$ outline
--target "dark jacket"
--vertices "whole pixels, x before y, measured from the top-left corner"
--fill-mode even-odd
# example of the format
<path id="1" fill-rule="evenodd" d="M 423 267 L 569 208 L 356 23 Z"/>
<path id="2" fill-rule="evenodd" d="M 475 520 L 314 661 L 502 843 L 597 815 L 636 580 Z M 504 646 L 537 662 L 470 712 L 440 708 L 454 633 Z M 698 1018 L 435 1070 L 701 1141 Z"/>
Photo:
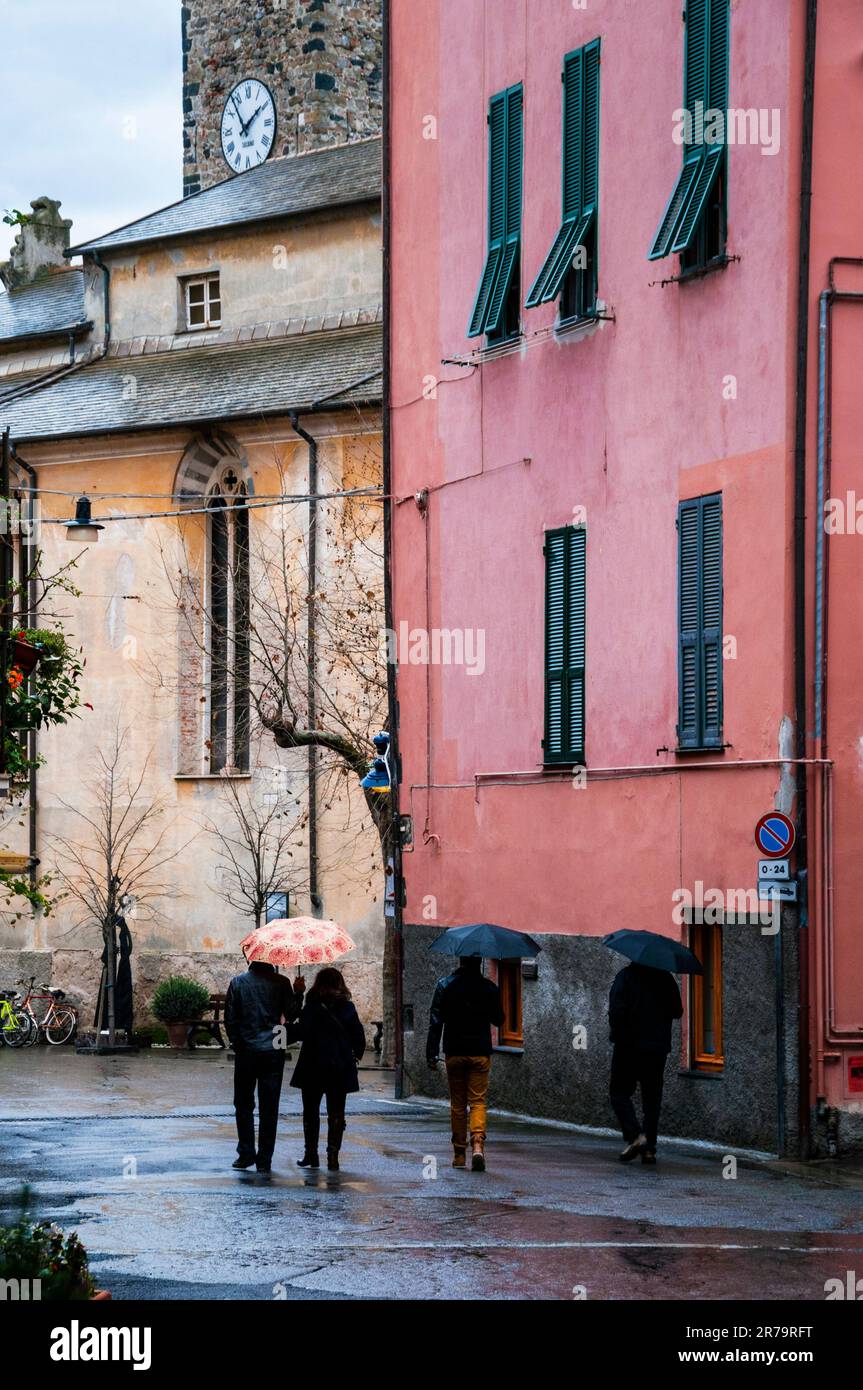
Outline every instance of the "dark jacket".
<path id="1" fill-rule="evenodd" d="M 500 993 L 496 984 L 475 970 L 461 968 L 438 982 L 431 1005 L 426 1058 L 431 1063 L 438 1058 L 442 1033 L 444 1056 L 490 1056 L 492 1051 L 491 1025 L 498 1026 L 504 1021 Z"/>
<path id="2" fill-rule="evenodd" d="M 253 963 L 248 971 L 233 978 L 228 988 L 225 1009 L 225 1025 L 232 1048 L 236 1053 L 251 1052 L 270 1052 L 274 1049 L 275 1031 L 284 1016 L 287 1023 L 296 1018 L 300 1011 L 302 1000 L 294 992 L 288 979 L 278 974 L 274 967 L 261 963 Z"/>
<path id="3" fill-rule="evenodd" d="M 609 1017 L 611 1040 L 613 1044 L 666 1054 L 671 1050 L 672 1021 L 682 1016 L 683 1009 L 679 990 L 674 976 L 668 972 L 632 963 L 618 973 L 612 984 L 609 1000 Z"/>
<path id="4" fill-rule="evenodd" d="M 331 1001 L 328 1005 L 313 998 L 307 1001 L 298 1021 L 288 1029 L 288 1041 L 302 1040 L 302 1047 L 291 1081 L 293 1087 L 323 1091 L 336 1090 L 351 1093 L 359 1090 L 357 1063 L 363 1056 L 366 1045 L 365 1031 L 352 1001 Z"/>

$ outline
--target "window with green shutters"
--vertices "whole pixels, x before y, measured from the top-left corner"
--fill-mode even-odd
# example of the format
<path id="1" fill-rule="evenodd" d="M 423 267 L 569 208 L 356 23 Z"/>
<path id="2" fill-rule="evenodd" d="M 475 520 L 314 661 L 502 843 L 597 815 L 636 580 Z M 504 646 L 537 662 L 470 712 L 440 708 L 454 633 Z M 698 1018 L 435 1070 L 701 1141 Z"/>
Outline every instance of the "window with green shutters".
<path id="1" fill-rule="evenodd" d="M 684 105 L 692 120 L 691 142 L 685 143 L 683 164 L 648 255 L 651 260 L 679 252 L 683 271 L 697 269 L 725 256 L 727 154 L 725 141 L 728 95 L 730 0 L 687 0 L 685 14 Z M 722 123 L 712 121 L 711 112 L 722 112 Z"/>
<path id="2" fill-rule="evenodd" d="M 488 118 L 489 138 L 488 251 L 468 330 L 468 337 L 487 335 L 490 341 L 503 341 L 519 332 L 520 304 L 522 198 L 523 178 L 523 91 L 520 84 L 497 94 L 491 99 Z"/>
<path id="3" fill-rule="evenodd" d="M 722 685 L 722 617 L 723 595 L 722 534 L 722 498 L 718 494 L 680 502 L 678 515 L 679 576 L 678 581 L 679 684 L 678 744 L 682 750 L 722 747 L 723 698 Z"/>
<path id="4" fill-rule="evenodd" d="M 600 72 L 600 43 L 598 39 L 565 57 L 563 71 L 563 189 L 561 225 L 527 298 L 526 307 L 531 308 L 561 296 L 560 316 L 562 320 L 588 316 L 595 308 L 597 248 Z"/>
<path id="5" fill-rule="evenodd" d="M 543 749 L 545 764 L 583 764 L 585 749 L 585 650 L 586 628 L 586 533 L 583 528 L 567 526 L 546 533 L 544 550 L 546 566 L 545 674 L 545 733 Z"/>

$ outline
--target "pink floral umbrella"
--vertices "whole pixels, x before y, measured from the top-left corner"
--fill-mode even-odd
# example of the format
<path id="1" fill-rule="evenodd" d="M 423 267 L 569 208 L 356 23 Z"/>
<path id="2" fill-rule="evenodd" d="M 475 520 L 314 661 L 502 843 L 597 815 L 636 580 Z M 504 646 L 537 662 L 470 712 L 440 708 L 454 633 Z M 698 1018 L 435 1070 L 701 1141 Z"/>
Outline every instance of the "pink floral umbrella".
<path id="1" fill-rule="evenodd" d="M 265 962 L 275 966 L 296 967 L 304 965 L 327 965 L 354 949 L 355 944 L 345 930 L 335 922 L 304 916 L 290 919 L 276 919 L 253 931 L 242 941 L 241 948 L 249 962 Z"/>

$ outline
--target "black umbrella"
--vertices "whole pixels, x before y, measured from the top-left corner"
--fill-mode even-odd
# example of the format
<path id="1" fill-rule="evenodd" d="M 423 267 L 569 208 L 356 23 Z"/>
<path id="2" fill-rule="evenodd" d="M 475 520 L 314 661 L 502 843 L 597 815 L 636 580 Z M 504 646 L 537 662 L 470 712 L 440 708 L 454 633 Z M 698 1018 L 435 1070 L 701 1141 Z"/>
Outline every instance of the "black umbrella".
<path id="1" fill-rule="evenodd" d="M 431 943 L 429 950 L 446 955 L 483 957 L 487 959 L 534 958 L 542 949 L 529 935 L 491 924 L 482 923 L 450 928 L 446 930 Z"/>
<path id="2" fill-rule="evenodd" d="M 676 974 L 704 974 L 701 963 L 691 950 L 672 938 L 648 931 L 623 929 L 605 936 L 602 944 L 627 957 L 635 963 Z"/>

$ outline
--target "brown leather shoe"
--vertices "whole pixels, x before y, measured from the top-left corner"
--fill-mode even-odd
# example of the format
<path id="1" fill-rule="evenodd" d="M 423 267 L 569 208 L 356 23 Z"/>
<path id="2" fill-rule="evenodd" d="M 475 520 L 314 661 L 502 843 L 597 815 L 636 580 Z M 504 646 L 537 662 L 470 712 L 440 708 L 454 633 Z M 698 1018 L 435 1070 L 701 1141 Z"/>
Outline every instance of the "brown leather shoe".
<path id="1" fill-rule="evenodd" d="M 466 1168 L 466 1146 L 454 1146 L 454 1155 L 452 1163 L 452 1167 L 462 1169 Z"/>
<path id="2" fill-rule="evenodd" d="M 471 1143 L 472 1151 L 472 1155 L 471 1170 L 477 1172 L 485 1172 L 486 1166 L 484 1151 L 484 1137 L 472 1137 Z"/>

